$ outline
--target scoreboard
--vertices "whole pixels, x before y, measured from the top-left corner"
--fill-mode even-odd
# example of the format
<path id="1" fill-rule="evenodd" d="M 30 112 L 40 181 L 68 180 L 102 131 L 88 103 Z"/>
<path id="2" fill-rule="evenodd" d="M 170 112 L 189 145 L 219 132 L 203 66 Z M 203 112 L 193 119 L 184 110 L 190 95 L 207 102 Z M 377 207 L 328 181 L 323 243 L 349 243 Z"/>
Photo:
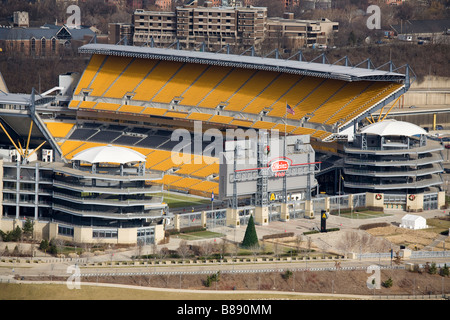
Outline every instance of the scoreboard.
<path id="1" fill-rule="evenodd" d="M 317 182 L 314 177 L 315 173 L 320 170 L 320 163 L 315 161 L 315 153 L 309 142 L 309 135 L 298 135 L 296 136 L 287 136 L 285 142 L 284 137 L 269 138 L 266 143 L 262 144 L 260 140 L 255 138 L 246 140 L 234 141 L 227 141 L 221 159 L 219 174 L 219 198 L 222 199 L 232 198 L 235 189 L 238 197 L 252 195 L 257 192 L 257 180 L 264 174 L 267 178 L 267 189 L 270 194 L 278 193 L 282 192 L 285 184 L 287 192 L 296 193 L 307 191 L 308 186 L 315 189 Z M 266 160 L 262 167 L 258 158 L 262 152 Z M 234 190 L 234 183 L 236 183 L 236 187 Z"/>

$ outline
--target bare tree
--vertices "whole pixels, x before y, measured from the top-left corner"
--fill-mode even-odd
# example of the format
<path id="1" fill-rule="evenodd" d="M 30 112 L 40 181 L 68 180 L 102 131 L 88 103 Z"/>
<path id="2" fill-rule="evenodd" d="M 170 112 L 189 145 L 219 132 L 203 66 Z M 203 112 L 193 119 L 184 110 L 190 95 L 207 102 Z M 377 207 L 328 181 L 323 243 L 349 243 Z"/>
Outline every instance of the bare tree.
<path id="1" fill-rule="evenodd" d="M 223 258 L 228 252 L 227 253 L 228 246 L 226 241 L 225 238 L 222 238 L 222 240 L 220 244 L 219 250 L 220 250 L 221 257 L 223 260 Z"/>
<path id="2" fill-rule="evenodd" d="M 188 245 L 186 240 L 182 240 L 180 243 L 179 247 L 177 249 L 177 253 L 184 259 L 193 252 L 190 249 L 189 245 Z"/>
<path id="3" fill-rule="evenodd" d="M 301 249 L 301 245 L 303 241 L 303 239 L 302 235 L 296 235 L 295 242 L 297 252 L 297 256 L 299 254 Z"/>
<path id="4" fill-rule="evenodd" d="M 200 251 L 201 255 L 207 258 L 214 252 L 214 247 L 212 243 L 210 242 L 205 242 L 200 245 Z"/>
<path id="5" fill-rule="evenodd" d="M 255 258 L 261 251 L 261 247 L 258 245 L 254 245 L 252 246 L 251 246 L 248 248 L 252 253 Z"/>

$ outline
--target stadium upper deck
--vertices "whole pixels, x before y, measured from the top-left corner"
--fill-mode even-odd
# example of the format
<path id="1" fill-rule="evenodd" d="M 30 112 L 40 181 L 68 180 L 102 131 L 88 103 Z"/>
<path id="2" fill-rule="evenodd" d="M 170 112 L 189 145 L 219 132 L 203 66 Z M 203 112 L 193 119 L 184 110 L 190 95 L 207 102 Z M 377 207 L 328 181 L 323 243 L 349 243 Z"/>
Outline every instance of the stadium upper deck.
<path id="1" fill-rule="evenodd" d="M 165 117 L 174 119 L 197 120 L 224 125 L 284 130 L 286 124 L 287 134 L 308 134 L 317 139 L 329 139 L 333 134 L 343 129 L 355 120 L 364 117 L 368 112 L 379 109 L 405 92 L 407 77 L 399 73 L 373 69 L 299 61 L 226 54 L 143 47 L 90 44 L 79 48 L 80 52 L 93 54 L 91 59 L 79 82 L 69 107 L 73 109 L 125 113 L 136 115 Z M 286 103 L 292 107 L 293 113 L 286 113 Z"/>

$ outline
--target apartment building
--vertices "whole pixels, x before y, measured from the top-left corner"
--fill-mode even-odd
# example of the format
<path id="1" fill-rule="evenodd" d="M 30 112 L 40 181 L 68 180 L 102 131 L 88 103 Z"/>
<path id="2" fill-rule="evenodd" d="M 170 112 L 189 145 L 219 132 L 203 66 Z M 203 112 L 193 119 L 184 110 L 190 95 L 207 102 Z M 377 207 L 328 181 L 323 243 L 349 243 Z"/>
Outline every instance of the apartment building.
<path id="1" fill-rule="evenodd" d="M 212 2 L 205 2 L 205 6 L 198 6 L 194 0 L 192 3 L 179 7 L 173 12 L 136 10 L 133 16 L 134 32 L 133 41 L 135 45 L 153 44 L 157 46 L 167 46 L 179 40 L 184 48 L 191 49 L 204 44 L 211 50 L 217 50 L 227 45 L 234 47 L 244 47 L 256 46 L 265 40 L 276 41 L 283 47 L 296 48 L 311 47 L 315 44 L 327 45 L 335 32 L 338 32 L 339 23 L 327 19 L 315 20 L 297 20 L 293 18 L 293 14 L 288 14 L 281 18 L 267 18 L 267 7 L 214 7 Z"/>
<path id="2" fill-rule="evenodd" d="M 191 48 L 199 45 L 205 43 L 208 48 L 220 48 L 225 45 L 237 46 L 240 45 L 249 46 L 258 44 L 264 39 L 265 33 L 265 27 L 267 19 L 267 8 L 253 7 L 240 7 L 236 8 L 228 7 L 213 7 L 211 2 L 207 2 L 204 7 L 188 5 L 176 8 L 176 12 L 168 12 L 136 10 L 133 16 L 134 30 L 134 43 L 139 46 L 152 41 L 158 46 L 172 43 L 178 40 L 187 48 Z"/>
<path id="3" fill-rule="evenodd" d="M 298 20 L 293 18 L 293 14 L 285 14 L 283 18 L 269 18 L 267 24 L 267 36 L 269 40 L 276 41 L 280 41 L 281 38 L 288 42 L 290 47 L 298 48 L 305 47 L 312 47 L 316 44 L 321 45 L 329 45 L 334 33 L 338 32 L 339 27 L 339 23 L 331 21 L 328 19 L 324 18 L 320 20 Z"/>

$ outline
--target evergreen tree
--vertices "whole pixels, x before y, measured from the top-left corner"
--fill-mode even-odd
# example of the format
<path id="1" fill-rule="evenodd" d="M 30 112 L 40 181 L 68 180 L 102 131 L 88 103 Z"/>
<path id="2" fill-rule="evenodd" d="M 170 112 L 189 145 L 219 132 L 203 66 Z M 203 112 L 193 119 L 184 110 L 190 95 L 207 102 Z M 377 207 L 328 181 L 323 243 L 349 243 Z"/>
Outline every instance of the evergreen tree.
<path id="1" fill-rule="evenodd" d="M 241 245 L 242 247 L 246 248 L 250 248 L 255 246 L 259 246 L 258 239 L 254 222 L 253 217 L 252 215 L 251 215 L 246 229 L 243 241 Z"/>
<path id="2" fill-rule="evenodd" d="M 31 238 L 33 234 L 34 227 L 34 223 L 28 218 L 27 218 L 23 228 L 23 233 L 26 237 L 30 237 Z"/>

